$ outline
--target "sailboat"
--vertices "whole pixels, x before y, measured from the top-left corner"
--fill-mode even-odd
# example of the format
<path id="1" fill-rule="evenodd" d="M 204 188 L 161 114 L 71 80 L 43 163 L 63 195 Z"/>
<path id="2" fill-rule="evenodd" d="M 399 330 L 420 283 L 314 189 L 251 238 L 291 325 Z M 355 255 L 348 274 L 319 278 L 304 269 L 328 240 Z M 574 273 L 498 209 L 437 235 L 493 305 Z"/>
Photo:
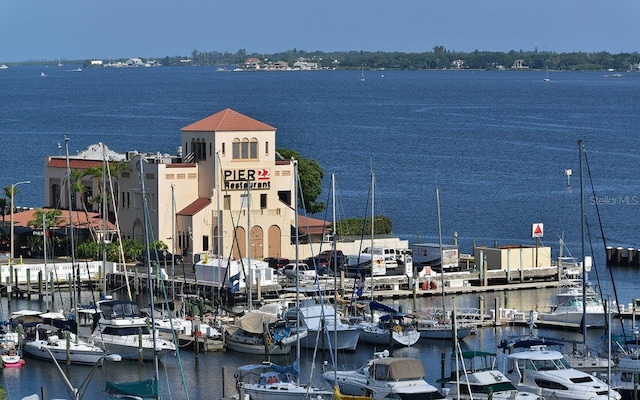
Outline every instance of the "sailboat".
<path id="1" fill-rule="evenodd" d="M 73 323 L 74 329 L 63 329 L 47 324 L 37 324 L 35 332 L 35 338 L 26 342 L 24 346 L 24 353 L 36 358 L 56 361 L 63 361 L 76 364 L 89 364 L 94 365 L 101 361 L 107 353 L 104 349 L 91 341 L 80 338 L 77 333 L 77 325 Z M 71 174 L 68 145 L 69 139 L 65 134 L 67 186 L 69 218 L 71 263 L 73 272 L 72 291 L 72 311 L 76 312 L 79 301 L 76 289 L 77 282 L 76 269 L 74 231 L 72 213 Z M 66 326 L 65 316 L 57 313 L 46 313 L 39 316 L 40 318 L 53 320 L 64 321 Z"/>
<path id="2" fill-rule="evenodd" d="M 333 392 L 320 389 L 313 386 L 299 383 L 300 365 L 300 342 L 302 335 L 296 334 L 296 360 L 290 366 L 282 366 L 269 362 L 258 365 L 254 364 L 242 366 L 238 370 L 236 386 L 241 390 L 241 395 L 245 393 L 253 400 L 304 400 L 314 398 L 319 400 L 324 399 L 328 400 L 332 398 Z M 293 207 L 296 212 L 295 223 L 295 229 L 298 230 L 297 203 L 297 162 L 294 160 L 294 200 Z M 299 277 L 296 277 L 296 304 L 299 305 Z M 296 231 L 296 261 L 298 258 L 298 240 L 299 236 Z M 299 320 L 297 326 L 300 327 Z"/>
<path id="3" fill-rule="evenodd" d="M 587 269 L 590 265 L 590 257 L 586 257 L 585 234 L 585 216 L 584 191 L 582 165 L 584 157 L 582 140 L 579 140 L 580 184 L 581 208 L 581 226 L 582 256 L 580 279 L 572 278 L 572 285 L 561 287 L 558 298 L 566 298 L 565 302 L 560 304 L 556 309 L 549 313 L 538 313 L 538 319 L 545 321 L 555 321 L 567 324 L 571 322 L 573 327 L 580 327 L 582 335 L 582 343 L 572 342 L 573 350 L 564 356 L 564 362 L 576 369 L 589 372 L 601 372 L 610 368 L 614 363 L 609 357 L 605 358 L 592 355 L 587 345 L 587 327 L 604 327 L 607 320 L 607 311 L 599 295 L 589 285 L 587 279 Z M 530 318 L 529 334 L 519 340 L 503 341 L 503 348 L 524 348 L 524 352 L 534 349 L 545 349 L 549 346 L 560 346 L 566 344 L 561 340 L 548 341 L 533 334 L 533 318 Z M 567 268 L 564 273 L 570 273 L 574 268 Z"/>
<path id="4" fill-rule="evenodd" d="M 247 303 L 247 313 L 235 319 L 233 324 L 223 325 L 226 345 L 228 349 L 239 352 L 258 355 L 263 354 L 267 361 L 273 355 L 284 355 L 289 354 L 298 336 L 306 335 L 306 331 L 300 329 L 296 326 L 292 326 L 276 314 L 253 309 L 252 302 L 252 286 L 254 282 L 267 282 L 265 273 L 270 270 L 267 263 L 260 261 L 251 258 L 250 250 L 248 250 L 248 258 L 241 258 L 240 263 L 235 265 L 236 269 L 230 270 L 235 266 L 227 260 L 227 268 L 224 274 L 228 277 L 228 284 L 232 286 L 234 281 L 238 281 L 238 287 L 243 278 L 246 285 Z M 250 186 L 247 186 L 246 207 L 250 210 Z M 247 232 L 251 232 L 249 216 L 251 212 L 247 212 Z M 226 262 L 222 259 L 211 260 L 219 266 Z M 247 235 L 247 249 L 251 249 L 251 237 Z"/>
<path id="5" fill-rule="evenodd" d="M 144 360 L 156 360 L 167 352 L 173 352 L 177 349 L 172 341 L 157 338 L 157 329 L 149 329 L 146 318 L 141 314 L 138 304 L 130 300 L 120 300 L 107 299 L 97 302 L 98 313 L 94 316 L 95 320 L 91 338 L 107 352 L 121 355 L 123 359 Z M 149 254 L 147 254 L 148 276 L 151 277 L 151 267 Z M 151 326 L 155 327 L 155 319 L 152 302 Z M 152 279 L 147 279 L 151 287 L 149 293 L 153 300 Z M 145 236 L 147 252 L 149 248 L 149 239 Z M 144 196 L 144 184 L 142 180 L 142 191 Z M 142 177 L 142 163 L 141 159 L 140 166 Z M 145 232 L 147 232 L 147 227 L 145 223 Z M 146 212 L 144 218 L 146 222 Z M 71 199 L 69 194 L 69 203 Z"/>
<path id="6" fill-rule="evenodd" d="M 408 316 L 393 308 L 373 300 L 374 294 L 373 266 L 374 262 L 373 255 L 375 231 L 375 215 L 374 211 L 375 191 L 375 173 L 371 171 L 371 244 L 370 251 L 372 255 L 371 262 L 371 300 L 368 305 L 369 311 L 369 315 L 356 325 L 362 330 L 360 337 L 360 341 L 371 344 L 384 345 L 392 344 L 402 346 L 409 346 L 413 345 L 420 339 L 420 335 L 412 321 L 407 322 Z"/>
<path id="7" fill-rule="evenodd" d="M 152 269 L 149 251 L 149 227 L 146 192 L 144 182 L 143 160 L 141 156 L 139 163 L 141 188 L 144 213 L 144 223 L 143 227 L 145 242 L 145 246 L 147 250 L 146 264 L 147 270 L 147 288 L 150 300 L 151 339 L 154 367 L 154 375 L 150 379 L 116 383 L 108 380 L 105 385 L 105 390 L 113 394 L 130 398 L 153 399 L 160 399 L 159 374 L 159 358 L 161 352 L 165 350 L 162 346 L 172 346 L 178 358 L 183 387 L 187 391 L 186 379 L 182 368 L 179 349 L 175 345 L 176 337 L 173 333 L 173 341 L 162 342 L 158 337 L 158 332 L 155 328 L 155 320 L 154 283 L 152 279 Z M 127 301 L 108 301 L 101 304 L 102 318 L 113 324 L 107 327 L 125 333 L 124 329 L 115 328 L 126 328 L 127 320 L 136 321 L 134 315 L 140 313 L 135 303 Z M 164 285 L 164 279 L 159 282 L 166 300 L 166 289 Z M 144 327 L 137 327 L 136 331 L 141 333 Z M 139 345 L 144 345 L 141 339 Z"/>
<path id="8" fill-rule="evenodd" d="M 362 66 L 361 69 L 361 74 L 360 81 L 365 81 L 364 70 L 364 66 Z"/>
<path id="9" fill-rule="evenodd" d="M 543 80 L 543 82 L 550 82 L 549 73 L 549 69 L 547 65 L 546 70 L 546 76 Z"/>
<path id="10" fill-rule="evenodd" d="M 464 324 L 458 323 L 458 326 L 454 326 L 457 321 L 452 321 L 449 317 L 446 310 L 445 279 L 444 281 L 445 260 L 443 254 L 442 234 L 440 212 L 440 196 L 439 187 L 435 186 L 438 224 L 440 263 L 441 289 L 442 305 L 442 312 L 437 315 L 426 315 L 420 312 L 414 312 L 414 316 L 421 338 L 441 340 L 454 340 L 454 332 L 457 328 L 457 333 L 455 336 L 455 340 L 462 340 L 471 333 L 473 326 L 469 324 Z"/>
<path id="11" fill-rule="evenodd" d="M 306 328 L 308 334 L 300 340 L 299 346 L 312 349 L 333 350 L 346 350 L 355 351 L 361 332 L 361 330 L 356 326 L 345 323 L 339 318 L 335 305 L 329 303 L 320 287 L 316 286 L 312 298 L 306 298 L 300 301 L 298 294 L 296 301 L 297 304 L 287 310 L 287 319 L 298 321 L 298 326 Z M 334 273 L 334 285 L 336 279 Z M 316 280 L 316 285 L 320 282 Z"/>

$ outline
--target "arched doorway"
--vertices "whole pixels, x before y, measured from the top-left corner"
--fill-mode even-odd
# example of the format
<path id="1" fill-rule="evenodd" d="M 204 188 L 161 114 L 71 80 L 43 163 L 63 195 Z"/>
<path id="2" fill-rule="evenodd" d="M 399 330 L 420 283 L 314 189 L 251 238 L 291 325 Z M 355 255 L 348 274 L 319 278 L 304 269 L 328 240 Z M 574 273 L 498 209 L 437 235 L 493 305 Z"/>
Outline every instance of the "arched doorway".
<path id="1" fill-rule="evenodd" d="M 268 250 L 267 248 L 268 257 L 280 258 L 282 256 L 281 251 L 281 231 L 280 227 L 276 225 L 271 225 L 268 230 Z"/>
<path id="2" fill-rule="evenodd" d="M 246 241 L 247 241 L 245 228 L 241 227 L 236 227 L 234 235 L 234 239 L 232 247 L 232 257 L 235 259 L 239 259 L 247 256 L 246 250 L 247 246 Z"/>
<path id="3" fill-rule="evenodd" d="M 262 259 L 264 256 L 264 245 L 263 247 L 264 238 L 263 231 L 261 227 L 256 225 L 251 228 L 251 258 L 258 259 Z"/>
<path id="4" fill-rule="evenodd" d="M 137 217 L 133 224 L 133 238 L 136 242 L 141 243 L 145 243 L 145 239 L 143 225 L 142 221 L 138 218 Z"/>

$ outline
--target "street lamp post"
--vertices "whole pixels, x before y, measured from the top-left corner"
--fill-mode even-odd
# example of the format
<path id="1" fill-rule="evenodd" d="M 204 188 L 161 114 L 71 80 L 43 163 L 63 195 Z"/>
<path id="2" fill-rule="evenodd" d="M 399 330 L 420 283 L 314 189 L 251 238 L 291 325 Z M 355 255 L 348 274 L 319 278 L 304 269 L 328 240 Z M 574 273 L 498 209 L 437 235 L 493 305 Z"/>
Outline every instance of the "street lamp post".
<path id="1" fill-rule="evenodd" d="M 29 184 L 32 182 L 28 181 L 22 181 L 15 183 L 11 185 L 10 208 L 10 253 L 9 264 L 13 263 L 14 255 L 14 205 L 15 189 L 17 185 L 24 184 Z"/>
<path id="2" fill-rule="evenodd" d="M 81 400 L 84 396 L 91 380 L 98 367 L 101 365 L 103 360 L 107 360 L 116 362 L 122 360 L 122 357 L 118 354 L 111 354 L 101 357 L 95 364 L 84 380 L 78 388 L 74 387 L 62 369 L 59 363 L 48 347 L 43 346 L 39 348 L 46 350 L 55 364 L 66 386 L 74 400 Z"/>

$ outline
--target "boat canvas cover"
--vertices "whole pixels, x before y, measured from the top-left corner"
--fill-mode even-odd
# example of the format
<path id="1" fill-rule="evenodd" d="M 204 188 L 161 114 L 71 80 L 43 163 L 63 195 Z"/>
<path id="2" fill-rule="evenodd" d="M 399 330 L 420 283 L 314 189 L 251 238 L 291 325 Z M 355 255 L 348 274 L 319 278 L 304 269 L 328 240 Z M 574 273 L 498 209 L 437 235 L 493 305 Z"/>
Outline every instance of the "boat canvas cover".
<path id="1" fill-rule="evenodd" d="M 421 360 L 410 358 L 389 358 L 383 359 L 374 360 L 373 365 L 374 371 L 373 375 L 376 380 L 391 381 L 399 381 L 423 379 L 425 375 L 424 369 Z"/>
<path id="2" fill-rule="evenodd" d="M 235 320 L 235 325 L 245 331 L 256 334 L 260 334 L 264 333 L 264 326 L 265 324 L 269 325 L 270 324 L 278 321 L 278 317 L 274 315 L 270 314 L 255 312 L 250 312 Z"/>
<path id="3" fill-rule="evenodd" d="M 298 358 L 294 363 L 284 366 L 272 363 L 266 364 L 251 364 L 240 366 L 238 369 L 242 377 L 243 376 L 249 373 L 261 373 L 266 370 L 272 370 L 277 373 L 288 373 L 293 375 L 297 377 L 300 371 L 300 362 Z"/>
<path id="4" fill-rule="evenodd" d="M 108 392 L 116 395 L 133 396 L 144 399 L 157 399 L 159 394 L 157 385 L 155 380 L 151 379 L 138 381 L 115 383 L 107 380 L 105 390 Z"/>
<path id="5" fill-rule="evenodd" d="M 370 309 L 373 311 L 382 311 L 391 314 L 397 314 L 398 312 L 397 310 L 384 304 L 380 303 L 376 301 L 371 301 L 369 304 Z"/>

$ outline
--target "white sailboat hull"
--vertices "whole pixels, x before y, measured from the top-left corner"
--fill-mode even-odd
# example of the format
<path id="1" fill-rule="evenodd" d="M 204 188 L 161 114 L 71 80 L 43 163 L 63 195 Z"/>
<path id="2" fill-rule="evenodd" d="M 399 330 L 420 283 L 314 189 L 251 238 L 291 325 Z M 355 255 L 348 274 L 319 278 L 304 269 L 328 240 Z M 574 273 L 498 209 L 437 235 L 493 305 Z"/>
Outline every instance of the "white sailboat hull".
<path id="1" fill-rule="evenodd" d="M 48 345 L 46 341 L 38 340 L 29 342 L 24 345 L 24 353 L 33 357 L 45 360 L 51 360 L 51 354 L 59 362 L 67 363 L 67 358 L 71 364 L 85 364 L 94 365 L 100 362 L 106 353 L 98 347 L 81 344 L 70 344 L 68 353 L 65 345 Z M 45 349 L 49 349 L 50 353 Z"/>
<path id="2" fill-rule="evenodd" d="M 391 344 L 403 346 L 410 346 L 414 344 L 419 340 L 421 336 L 417 329 L 410 329 L 404 328 L 400 331 L 397 331 L 380 328 L 375 324 L 362 327 L 362 331 L 360 337 L 360 341 L 371 344 L 380 345 L 387 345 Z"/>
<path id="3" fill-rule="evenodd" d="M 312 349 L 316 348 L 316 338 L 317 340 L 317 348 L 324 350 L 344 350 L 355 351 L 361 334 L 360 330 L 354 327 L 348 327 L 345 329 L 338 329 L 336 341 L 336 334 L 334 330 L 320 331 L 315 331 L 309 330 L 308 335 L 300 340 L 300 346 L 303 348 L 308 348 Z"/>
<path id="4" fill-rule="evenodd" d="M 245 384 L 243 385 L 245 393 L 249 395 L 251 400 L 299 400 L 320 399 L 324 399 L 328 400 L 332 398 L 333 393 L 328 391 L 319 390 L 313 387 L 309 387 L 292 383 L 284 383 L 280 382 L 276 384 Z"/>

